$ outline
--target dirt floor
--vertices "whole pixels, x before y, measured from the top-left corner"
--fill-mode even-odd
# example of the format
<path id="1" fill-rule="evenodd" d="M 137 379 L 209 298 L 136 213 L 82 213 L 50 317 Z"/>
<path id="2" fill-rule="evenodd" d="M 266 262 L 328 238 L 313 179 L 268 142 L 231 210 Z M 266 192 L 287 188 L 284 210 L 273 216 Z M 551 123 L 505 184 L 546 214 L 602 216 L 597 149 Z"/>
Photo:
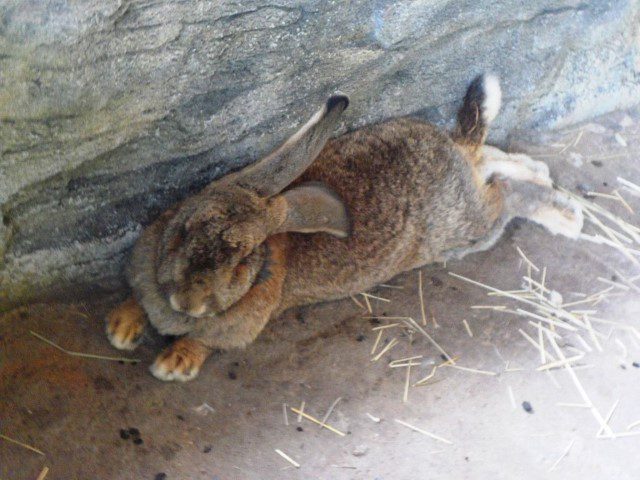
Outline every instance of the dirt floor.
<path id="1" fill-rule="evenodd" d="M 151 376 L 147 368 L 163 341 L 152 337 L 132 355 L 141 360 L 135 365 L 69 356 L 30 334 L 31 330 L 70 350 L 105 355 L 121 355 L 111 348 L 103 332 L 103 317 L 117 299 L 103 299 L 72 305 L 38 305 L 22 308 L 0 317 L 0 433 L 41 450 L 44 456 L 0 438 L 0 480 L 34 480 L 46 465 L 49 469 L 46 479 L 219 479 L 332 479 L 403 480 L 426 479 L 640 479 L 640 435 L 640 401 L 640 337 L 629 326 L 640 328 L 640 303 L 636 288 L 623 283 L 640 272 L 640 268 L 612 247 L 552 237 L 533 224 L 518 224 L 491 250 L 454 263 L 423 268 L 426 331 L 456 362 L 456 366 L 485 371 L 485 373 L 441 366 L 425 386 L 409 387 L 407 402 L 403 402 L 408 368 L 389 368 L 389 361 L 422 354 L 408 374 L 412 385 L 443 363 L 440 352 L 423 336 L 395 326 L 384 330 L 375 355 L 394 338 L 399 342 L 375 362 L 371 353 L 379 327 L 395 321 L 367 319 L 370 314 L 350 299 L 291 311 L 271 323 L 260 339 L 244 351 L 219 354 L 210 360 L 196 380 L 186 384 L 162 383 Z M 640 198 L 621 188 L 617 175 L 640 185 L 640 114 L 618 113 L 560 134 L 549 135 L 511 146 L 548 162 L 555 178 L 568 189 L 609 193 L 617 187 L 633 208 L 640 211 Z M 528 269 L 516 246 L 539 268 L 547 267 L 545 286 L 561 293 L 565 304 L 611 286 L 597 277 L 628 287 L 615 286 L 600 303 L 576 305 L 574 310 L 588 310 L 596 334 L 581 331 L 583 342 L 560 328 L 562 352 L 568 357 L 586 356 L 571 360 L 575 376 L 594 409 L 585 407 L 585 399 L 566 367 L 540 371 L 540 352 L 519 332 L 519 328 L 538 342 L 538 330 L 523 316 L 470 306 L 491 305 L 536 309 L 509 299 L 486 295 L 486 290 L 448 275 L 451 271 L 507 291 L 520 289 Z M 409 316 L 422 323 L 417 270 L 388 282 L 398 288 L 380 287 L 370 293 L 390 301 L 369 298 L 374 315 Z M 297 409 L 304 400 L 304 411 L 320 420 L 338 397 L 342 398 L 326 421 L 344 436 L 288 413 L 288 426 L 283 419 L 283 403 Z M 640 224 L 640 218 L 614 199 L 597 197 L 594 201 L 632 223 Z M 618 438 L 598 438 L 598 414 Z M 297 469 L 275 452 L 278 448 L 301 465 Z M 396 419 L 436 436 L 414 431 Z M 596 319 L 619 321 L 623 326 L 604 323 Z M 544 348 L 556 355 L 549 339 Z M 596 228 L 588 223 L 585 232 L 596 233 Z"/>

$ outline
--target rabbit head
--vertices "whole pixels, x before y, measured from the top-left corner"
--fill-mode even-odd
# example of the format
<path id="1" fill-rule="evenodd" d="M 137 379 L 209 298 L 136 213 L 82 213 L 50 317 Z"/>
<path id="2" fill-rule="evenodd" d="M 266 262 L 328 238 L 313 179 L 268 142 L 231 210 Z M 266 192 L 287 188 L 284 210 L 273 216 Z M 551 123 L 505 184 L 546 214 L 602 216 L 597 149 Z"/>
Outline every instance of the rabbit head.
<path id="1" fill-rule="evenodd" d="M 340 94 L 329 98 L 324 106 L 297 132 L 279 148 L 266 157 L 254 164 L 211 184 L 199 194 L 187 200 L 167 223 L 159 249 L 157 264 L 157 279 L 160 290 L 174 310 L 194 317 L 211 316 L 224 312 L 246 294 L 253 285 L 269 276 L 270 249 L 265 240 L 272 235 L 287 232 L 323 232 L 340 237 L 348 236 L 349 224 L 347 212 L 340 198 L 322 183 L 302 184 L 283 192 L 313 161 L 335 129 L 341 114 L 348 107 L 348 98 Z"/>

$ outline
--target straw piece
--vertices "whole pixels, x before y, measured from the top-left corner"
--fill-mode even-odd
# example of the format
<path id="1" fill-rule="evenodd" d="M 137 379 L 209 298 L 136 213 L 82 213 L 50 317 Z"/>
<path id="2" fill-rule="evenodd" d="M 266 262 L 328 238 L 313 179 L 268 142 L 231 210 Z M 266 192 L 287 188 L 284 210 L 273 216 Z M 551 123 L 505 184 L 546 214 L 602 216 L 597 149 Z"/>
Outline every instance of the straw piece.
<path id="1" fill-rule="evenodd" d="M 457 365 L 444 365 L 444 366 L 468 372 L 481 374 L 484 375 L 495 376 L 498 374 L 495 372 L 470 368 Z"/>
<path id="2" fill-rule="evenodd" d="M 340 431 L 328 424 L 324 423 L 324 424 L 319 420 L 302 411 L 292 407 L 289 407 L 291 411 L 298 414 L 301 417 L 303 417 L 341 436 L 345 436 L 345 433 Z"/>
<path id="3" fill-rule="evenodd" d="M 446 359 L 452 361 L 450 362 L 455 363 L 454 359 L 431 337 L 414 319 L 410 318 L 404 321 L 410 326 L 415 329 L 429 340 L 429 342 L 437 348 L 440 352 L 440 353 L 444 355 Z"/>
<path id="4" fill-rule="evenodd" d="M 300 464 L 298 463 L 282 451 L 279 449 L 275 449 L 275 452 L 296 468 L 300 468 Z"/>
<path id="5" fill-rule="evenodd" d="M 305 402 L 306 401 L 302 401 L 299 411 L 296 413 L 298 413 L 297 422 L 300 423 L 304 414 Z"/>
<path id="6" fill-rule="evenodd" d="M 561 360 L 552 362 L 540 366 L 535 370 L 542 371 L 560 367 L 572 362 L 577 361 L 584 358 L 584 354 L 581 354 Z"/>
<path id="7" fill-rule="evenodd" d="M 284 422 L 286 426 L 289 426 L 289 424 L 287 410 L 287 405 L 288 404 L 284 403 L 282 405 L 283 410 L 283 414 Z"/>
<path id="8" fill-rule="evenodd" d="M 593 416 L 599 424 L 610 436 L 614 434 L 600 413 L 596 408 L 584 389 L 577 376 L 568 362 L 563 366 L 571 378 L 575 386 L 582 398 L 584 402 L 590 405 L 590 410 Z M 548 340 L 557 354 L 558 357 L 562 360 L 567 360 L 564 354 L 557 344 L 555 340 L 552 336 L 547 334 Z"/>
<path id="9" fill-rule="evenodd" d="M 372 331 L 385 330 L 383 329 L 393 328 L 401 324 L 397 323 L 393 323 L 391 324 L 385 325 L 372 328 Z"/>
<path id="10" fill-rule="evenodd" d="M 389 303 L 391 302 L 391 300 L 381 297 L 373 295 L 366 293 L 361 293 L 361 294 L 365 299 L 370 298 Z"/>
<path id="11" fill-rule="evenodd" d="M 375 353 L 381 339 L 383 332 L 383 330 L 379 330 L 375 341 L 372 349 L 370 353 L 372 356 Z"/>
<path id="12" fill-rule="evenodd" d="M 2 434 L 0 434 L 0 439 L 3 439 L 11 443 L 15 444 L 40 455 L 45 456 L 45 453 L 38 449 L 25 443 L 19 441 Z"/>
<path id="13" fill-rule="evenodd" d="M 463 319 L 463 323 L 467 332 L 469 336 L 469 337 L 473 338 L 473 333 L 466 319 Z"/>
<path id="14" fill-rule="evenodd" d="M 411 364 L 410 363 L 407 367 L 406 373 L 404 390 L 403 397 L 403 403 L 407 403 L 408 399 L 408 394 L 410 383 Z"/>
<path id="15" fill-rule="evenodd" d="M 614 403 L 613 405 L 605 417 L 604 421 L 605 423 L 598 431 L 596 435 L 596 437 L 600 436 L 605 428 L 606 427 L 608 427 L 609 422 L 620 401 L 619 397 Z"/>
<path id="16" fill-rule="evenodd" d="M 522 258 L 531 268 L 537 272 L 539 272 L 540 271 L 538 267 L 534 264 L 528 258 L 520 248 L 519 246 L 515 246 L 518 253 Z"/>
<path id="17" fill-rule="evenodd" d="M 349 295 L 352 301 L 360 308 L 364 310 L 366 310 L 366 308 L 363 304 L 359 302 L 353 294 L 351 294 Z M 371 311 L 370 312 L 371 314 Z"/>
<path id="18" fill-rule="evenodd" d="M 376 423 L 380 423 L 381 419 L 370 414 L 371 413 L 366 413 L 367 417 L 371 419 L 372 421 Z"/>
<path id="19" fill-rule="evenodd" d="M 73 356 L 84 358 L 96 359 L 101 360 L 124 362 L 133 363 L 137 363 L 141 360 L 136 359 L 121 357 L 115 357 L 98 355 L 79 352 L 71 351 L 66 349 L 62 347 L 50 340 L 35 332 L 30 330 L 30 334 L 44 342 L 68 355 Z"/>
<path id="20" fill-rule="evenodd" d="M 338 397 L 330 406 L 322 420 L 321 423 L 320 427 L 322 428 L 326 423 L 326 422 L 330 416 L 336 406 L 342 399 L 342 397 Z"/>
<path id="21" fill-rule="evenodd" d="M 45 466 L 44 466 L 37 478 L 36 480 L 44 480 L 46 477 L 49 471 L 49 467 Z"/>
<path id="22" fill-rule="evenodd" d="M 423 295 L 422 272 L 423 271 L 419 270 L 418 281 L 418 286 L 420 303 L 421 313 L 422 322 L 423 326 L 427 326 L 427 319 L 425 311 L 424 299 Z"/>
<path id="23" fill-rule="evenodd" d="M 369 313 L 373 313 L 373 312 L 370 301 L 369 302 L 369 297 L 364 294 L 361 294 L 363 297 L 365 301 L 366 305 L 366 307 Z"/>
<path id="24" fill-rule="evenodd" d="M 452 444 L 454 443 L 444 438 L 426 431 L 417 427 L 416 427 L 398 419 L 395 419 L 395 423 L 396 422 L 410 429 L 420 433 L 441 442 L 448 444 Z"/>
<path id="25" fill-rule="evenodd" d="M 554 470 L 563 458 L 565 458 L 571 449 L 574 443 L 575 443 L 575 439 L 572 439 L 568 446 L 566 448 L 561 455 L 554 463 L 549 470 L 550 472 Z"/>
<path id="26" fill-rule="evenodd" d="M 626 428 L 626 430 L 630 430 L 638 426 L 640 426 L 640 420 L 639 420 L 629 424 Z"/>
<path id="27" fill-rule="evenodd" d="M 394 347 L 399 343 L 397 339 L 397 338 L 394 337 L 375 357 L 371 359 L 372 363 L 377 361 L 386 353 Z"/>

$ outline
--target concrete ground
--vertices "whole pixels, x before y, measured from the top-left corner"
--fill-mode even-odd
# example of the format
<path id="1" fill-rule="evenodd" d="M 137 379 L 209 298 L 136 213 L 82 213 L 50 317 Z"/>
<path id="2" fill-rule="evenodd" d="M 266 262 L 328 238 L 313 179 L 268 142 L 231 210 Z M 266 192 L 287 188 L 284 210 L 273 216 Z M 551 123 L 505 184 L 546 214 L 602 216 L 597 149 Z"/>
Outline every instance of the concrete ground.
<path id="1" fill-rule="evenodd" d="M 389 368 L 389 362 L 413 355 L 424 355 L 409 373 L 412 384 L 431 372 L 434 364 L 441 364 L 440 352 L 422 336 L 397 327 L 384 330 L 377 353 L 395 336 L 399 343 L 373 363 L 371 352 L 377 335 L 373 328 L 394 322 L 362 318 L 371 315 L 350 300 L 292 310 L 273 322 L 254 344 L 243 351 L 228 352 L 212 358 L 195 381 L 185 384 L 163 383 L 153 378 L 146 369 L 163 341 L 151 337 L 133 356 L 142 360 L 135 365 L 69 356 L 30 334 L 30 329 L 70 350 L 118 356 L 105 339 L 102 319 L 116 298 L 99 298 L 83 304 L 31 305 L 0 316 L 0 433 L 41 450 L 44 456 L 0 438 L 0 480 L 34 480 L 46 465 L 50 470 L 45 478 L 50 479 L 324 479 L 410 480 L 419 479 L 638 479 L 640 436 L 633 436 L 640 412 L 640 341 L 631 330 L 594 322 L 597 342 L 583 332 L 586 346 L 570 335 L 560 342 L 568 358 L 589 347 L 592 351 L 573 363 L 580 384 L 602 418 L 619 401 L 608 422 L 617 439 L 595 438 L 600 427 L 589 407 L 561 405 L 585 403 L 569 373 L 561 368 L 538 372 L 540 353 L 520 334 L 520 328 L 536 340 L 538 332 L 525 318 L 487 309 L 471 309 L 472 305 L 504 305 L 515 309 L 516 301 L 487 296 L 485 291 L 448 275 L 449 270 L 506 290 L 519 289 L 527 269 L 516 250 L 518 245 L 535 265 L 547 268 L 545 285 L 563 294 L 565 304 L 607 287 L 598 277 L 619 281 L 640 273 L 640 269 L 611 247 L 552 237 L 533 224 L 518 224 L 491 250 L 445 266 L 423 267 L 426 332 L 463 367 L 493 372 L 494 376 L 443 366 L 425 386 L 408 388 L 408 402 L 403 402 L 407 368 Z M 640 146 L 640 114 L 618 113 L 560 134 L 542 136 L 511 148 L 526 151 L 550 164 L 554 177 L 567 188 L 609 193 L 619 186 L 617 175 L 640 184 L 640 171 L 636 161 Z M 390 301 L 370 300 L 375 315 L 410 316 L 422 323 L 417 271 L 409 272 L 388 282 L 397 288 L 380 287 L 370 293 Z M 594 307 L 586 304 L 575 309 L 599 310 L 590 316 L 640 328 L 640 303 L 634 288 L 613 288 L 613 295 Z M 341 436 L 288 412 L 289 425 L 284 425 L 283 403 L 297 408 L 304 401 L 304 411 L 320 420 L 337 397 L 341 399 L 326 422 L 345 434 Z M 601 198 L 594 200 L 634 224 L 639 220 L 615 200 Z M 450 441 L 446 443 L 408 428 L 396 419 Z M 620 190 L 633 208 L 640 209 L 640 198 Z M 296 469 L 274 451 L 280 449 L 301 465 Z M 474 337 L 470 337 L 462 320 L 466 320 Z"/>

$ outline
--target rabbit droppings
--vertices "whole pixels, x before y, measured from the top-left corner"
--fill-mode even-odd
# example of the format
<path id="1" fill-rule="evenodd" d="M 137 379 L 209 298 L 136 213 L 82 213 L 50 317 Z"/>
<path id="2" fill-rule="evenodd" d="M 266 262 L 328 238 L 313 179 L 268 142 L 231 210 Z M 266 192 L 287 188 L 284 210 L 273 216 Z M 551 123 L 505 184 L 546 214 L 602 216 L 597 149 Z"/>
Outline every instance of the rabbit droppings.
<path id="1" fill-rule="evenodd" d="M 484 144 L 488 127 L 500 109 L 501 93 L 497 78 L 482 74 L 470 84 L 458 115 L 456 128 L 451 134 L 415 118 L 398 118 L 329 139 L 350 101 L 344 94 L 334 94 L 306 124 L 274 152 L 254 164 L 222 178 L 167 211 L 143 232 L 133 251 L 126 274 L 134 295 L 108 314 L 106 331 L 115 348 L 133 350 L 139 343 L 148 323 L 161 334 L 180 336 L 155 359 L 150 371 L 160 380 L 192 380 L 212 350 L 244 347 L 255 339 L 269 319 L 294 306 L 343 297 L 366 290 L 405 271 L 490 248 L 498 240 L 508 222 L 517 216 L 542 225 L 552 233 L 577 238 L 583 225 L 581 207 L 553 187 L 547 166 L 522 154 L 508 154 Z"/>

